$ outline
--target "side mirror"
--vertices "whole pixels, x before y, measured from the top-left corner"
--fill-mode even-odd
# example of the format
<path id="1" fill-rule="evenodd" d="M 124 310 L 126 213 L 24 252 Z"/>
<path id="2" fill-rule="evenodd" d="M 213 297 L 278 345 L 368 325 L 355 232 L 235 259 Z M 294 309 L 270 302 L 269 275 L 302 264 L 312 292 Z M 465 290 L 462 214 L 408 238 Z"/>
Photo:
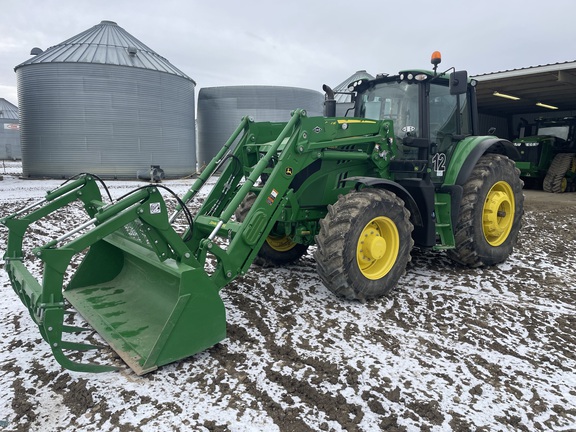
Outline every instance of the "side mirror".
<path id="1" fill-rule="evenodd" d="M 454 71 L 450 76 L 449 80 L 449 84 L 450 94 L 453 95 L 464 94 L 467 90 L 468 78 L 467 71 Z"/>

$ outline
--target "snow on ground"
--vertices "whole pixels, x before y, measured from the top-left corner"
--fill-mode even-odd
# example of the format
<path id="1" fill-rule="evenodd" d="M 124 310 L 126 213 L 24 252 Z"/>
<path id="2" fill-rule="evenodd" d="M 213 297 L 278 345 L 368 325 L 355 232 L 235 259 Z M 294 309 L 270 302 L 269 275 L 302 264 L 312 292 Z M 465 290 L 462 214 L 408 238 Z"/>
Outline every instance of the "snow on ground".
<path id="1" fill-rule="evenodd" d="M 109 348 L 92 355 L 96 361 L 121 366 L 121 371 L 99 374 L 76 373 L 61 369 L 11 286 L 0 262 L 0 431 L 62 431 L 71 429 L 89 431 L 295 431 L 314 430 L 337 431 L 470 431 L 576 431 L 576 295 L 575 290 L 576 204 L 544 208 L 534 205 L 527 209 L 519 245 L 509 261 L 489 269 L 469 269 L 456 266 L 441 253 L 415 251 L 407 272 L 390 296 L 364 304 L 339 300 L 320 284 L 311 251 L 298 264 L 282 268 L 253 268 L 220 292 L 227 309 L 228 337 L 213 348 L 140 377 L 133 374 Z M 18 179 L 18 164 L 0 167 L 0 217 L 36 199 L 62 182 Z M 56 233 L 79 222 L 58 216 L 29 236 L 41 242 L 49 238 L 51 226 Z M 144 182 L 107 182 L 115 198 Z M 183 196 L 191 181 L 167 181 L 163 183 Z M 7 231 L 0 227 L 0 250 L 5 251 Z"/>

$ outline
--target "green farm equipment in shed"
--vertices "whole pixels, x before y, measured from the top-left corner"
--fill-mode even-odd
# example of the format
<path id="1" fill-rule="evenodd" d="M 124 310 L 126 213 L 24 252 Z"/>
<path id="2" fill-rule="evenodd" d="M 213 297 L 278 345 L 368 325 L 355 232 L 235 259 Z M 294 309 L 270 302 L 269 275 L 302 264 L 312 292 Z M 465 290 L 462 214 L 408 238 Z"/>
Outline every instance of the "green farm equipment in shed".
<path id="1" fill-rule="evenodd" d="M 527 185 L 547 192 L 558 193 L 576 191 L 576 117 L 564 117 L 562 118 L 537 118 L 535 125 L 536 129 L 533 135 L 515 139 L 513 143 L 518 149 L 520 156 L 515 165 L 520 169 L 521 177 Z"/>
<path id="2" fill-rule="evenodd" d="M 62 366 L 77 371 L 108 371 L 114 367 L 77 361 L 70 351 L 91 349 L 92 345 L 70 341 L 69 336 L 86 329 L 68 324 L 64 317 L 69 308 L 77 311 L 138 375 L 206 349 L 226 338 L 226 313 L 218 291 L 249 270 L 256 259 L 279 265 L 295 262 L 313 245 L 319 279 L 337 296 L 364 301 L 390 293 L 404 273 L 414 244 L 422 249 L 446 251 L 455 262 L 472 267 L 491 266 L 507 259 L 516 243 L 523 212 L 522 182 L 513 161 L 519 154 L 510 141 L 479 134 L 474 84 L 464 71 L 437 73 L 439 56 L 434 55 L 434 71 L 406 70 L 394 76 L 383 75 L 351 83 L 350 92 L 355 103 L 354 117 L 335 117 L 334 92 L 326 86 L 326 114 L 321 117 L 308 117 L 302 109 L 296 109 L 287 123 L 255 122 L 247 116 L 170 214 L 161 193 L 163 186 L 152 184 L 105 204 L 95 177 L 87 173 L 48 193 L 44 199 L 0 220 L 9 229 L 5 263 L 12 285 Z M 22 248 L 28 227 L 75 201 L 81 202 L 89 219 L 69 232 L 27 253 Z M 194 216 L 186 206 L 209 181 L 214 184 Z M 41 282 L 35 278 L 27 263 L 39 259 L 43 266 Z M 173 224 L 185 214 L 188 228 L 179 234 Z M 72 258 L 87 250 L 79 265 L 70 265 Z"/>

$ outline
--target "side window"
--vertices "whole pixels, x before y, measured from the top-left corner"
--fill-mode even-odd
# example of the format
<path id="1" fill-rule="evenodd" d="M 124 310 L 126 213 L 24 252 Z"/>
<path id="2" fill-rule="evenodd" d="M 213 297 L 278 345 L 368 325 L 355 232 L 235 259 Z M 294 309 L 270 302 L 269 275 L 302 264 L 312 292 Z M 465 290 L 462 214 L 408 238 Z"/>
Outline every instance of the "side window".
<path id="1" fill-rule="evenodd" d="M 457 124 L 458 118 L 456 110 L 457 106 L 457 96 L 448 94 L 450 93 L 448 87 L 435 85 L 431 87 L 430 96 L 430 125 L 431 135 L 434 136 L 439 132 L 444 134 L 457 133 Z"/>
<path id="2" fill-rule="evenodd" d="M 468 101 L 466 95 L 450 95 L 448 86 L 432 85 L 430 91 L 429 99 L 430 107 L 430 138 L 438 145 L 441 150 L 446 150 L 451 143 L 451 135 L 459 133 L 469 134 L 470 126 L 470 118 L 468 106 Z M 460 99 L 460 105 L 458 110 L 458 96 Z"/>

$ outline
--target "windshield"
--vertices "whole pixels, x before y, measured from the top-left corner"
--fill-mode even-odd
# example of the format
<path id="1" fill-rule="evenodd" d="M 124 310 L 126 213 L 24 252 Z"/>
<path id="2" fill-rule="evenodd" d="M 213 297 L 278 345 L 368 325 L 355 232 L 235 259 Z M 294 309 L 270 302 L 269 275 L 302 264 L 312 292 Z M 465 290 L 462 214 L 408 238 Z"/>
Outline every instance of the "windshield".
<path id="1" fill-rule="evenodd" d="M 393 80 L 392 82 L 380 83 L 369 89 L 363 94 L 360 101 L 359 114 L 360 117 L 373 119 L 390 119 L 394 121 L 395 135 L 399 137 L 413 136 L 417 136 L 419 124 L 418 95 L 418 85 L 410 84 L 405 82 L 399 83 Z"/>
<path id="2" fill-rule="evenodd" d="M 569 126 L 565 125 L 566 126 L 554 126 L 540 127 L 538 130 L 538 135 L 550 135 L 564 140 L 568 140 Z"/>

